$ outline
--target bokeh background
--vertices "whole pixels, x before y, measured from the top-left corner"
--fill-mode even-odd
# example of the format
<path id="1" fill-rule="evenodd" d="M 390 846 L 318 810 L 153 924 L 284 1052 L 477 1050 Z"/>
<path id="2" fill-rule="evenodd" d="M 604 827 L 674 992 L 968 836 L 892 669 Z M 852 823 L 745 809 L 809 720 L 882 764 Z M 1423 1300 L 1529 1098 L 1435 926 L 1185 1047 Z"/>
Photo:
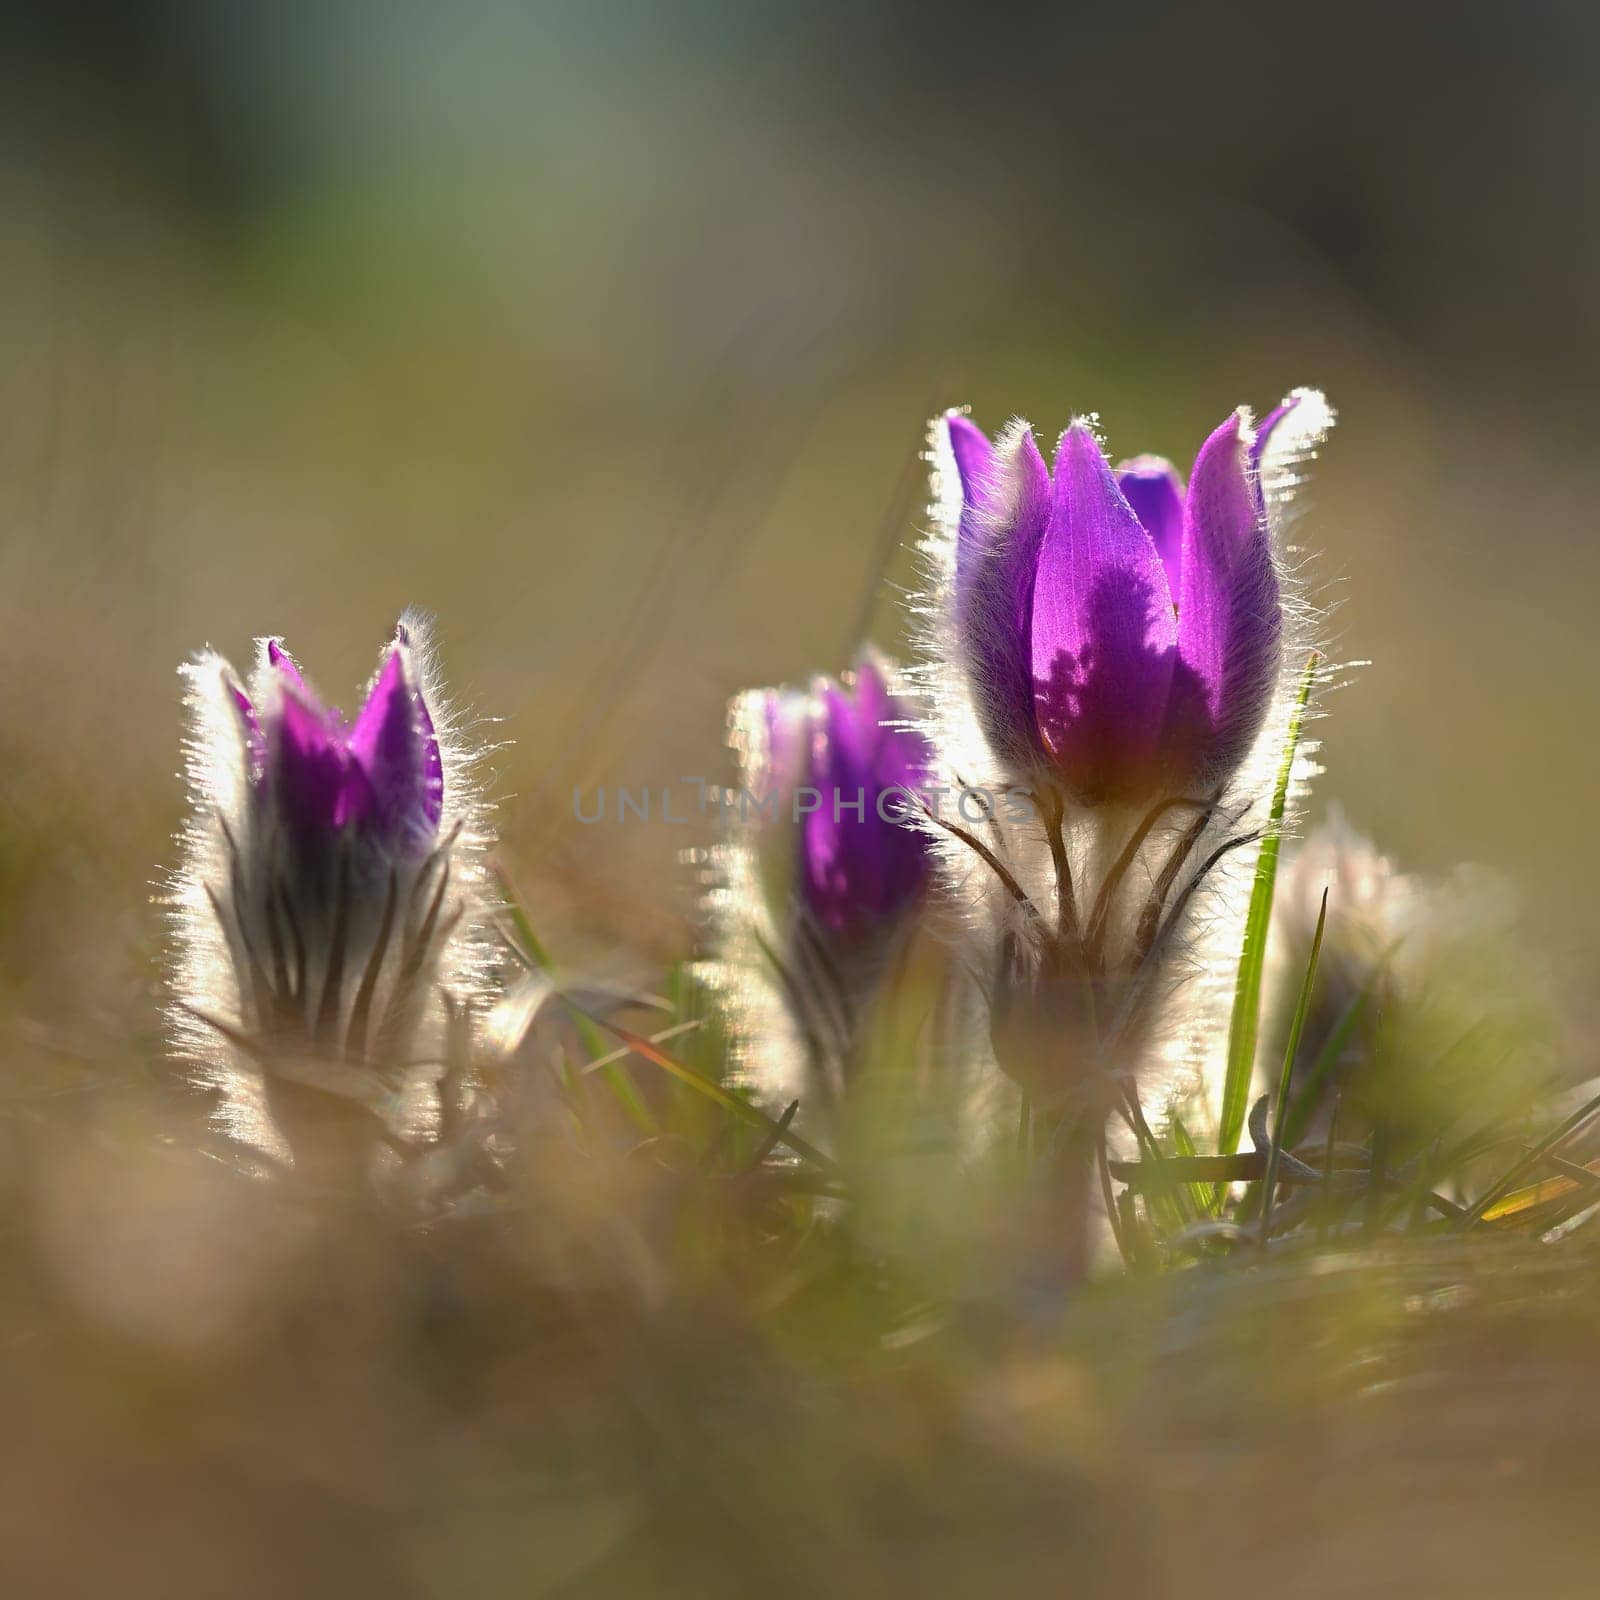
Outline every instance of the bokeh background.
<path id="1" fill-rule="evenodd" d="M 151 919 L 142 897 L 176 817 L 177 661 L 207 641 L 239 658 L 257 632 L 286 634 L 332 701 L 353 695 L 396 611 L 413 600 L 436 610 L 453 680 L 509 741 L 499 786 L 508 857 L 550 923 L 585 952 L 624 940 L 654 955 L 682 945 L 693 892 L 672 833 L 635 827 L 597 836 L 572 824 L 572 787 L 718 776 L 723 701 L 736 687 L 842 667 L 864 626 L 892 647 L 923 497 L 915 455 L 926 415 L 961 402 L 992 426 L 1018 411 L 1052 434 L 1076 411 L 1098 410 L 1114 451 L 1158 450 L 1181 461 L 1228 408 L 1316 382 L 1342 411 L 1303 527 L 1343 605 L 1335 647 L 1362 668 L 1324 728 L 1331 794 L 1408 867 L 1477 859 L 1511 874 L 1555 960 L 1580 973 L 1600 947 L 1593 826 L 1596 413 L 1600 16 L 1583 4 L 1007 8 L 872 5 L 311 3 L 39 4 L 7 7 L 0 81 L 0 809 L 0 979 L 44 1012 L 123 960 Z"/>
<path id="2" fill-rule="evenodd" d="M 1572 1008 L 1570 1080 L 1594 1074 L 1592 972 L 1600 947 L 1595 658 L 1600 320 L 1600 9 L 1576 1 L 1111 6 L 258 0 L 14 0 L 0 11 L 0 1288 L 8 1410 L 0 1446 L 0 1544 L 12 1594 L 971 1594 L 1001 1584 L 1231 1595 L 1272 1569 L 1300 1593 L 1432 1593 L 1445 1561 L 1466 1585 L 1589 1593 L 1600 1401 L 1592 1370 L 1600 1303 L 1528 1281 L 1535 1318 L 1489 1309 L 1465 1328 L 1432 1314 L 1471 1297 L 1452 1257 L 1427 1255 L 1415 1294 L 1331 1269 L 1314 1299 L 1259 1273 L 1235 1300 L 1198 1274 L 1130 1281 L 1079 1330 L 1090 1355 L 991 1360 L 933 1342 L 904 1369 L 843 1311 L 699 1309 L 634 1324 L 542 1302 L 524 1252 L 569 1253 L 624 1278 L 660 1210 L 647 1175 L 631 1209 L 554 1180 L 556 1219 L 473 1253 L 313 1226 L 230 1179 L 161 1051 L 156 888 L 180 811 L 178 662 L 207 642 L 241 660 L 257 633 L 283 633 L 329 698 L 348 706 L 403 605 L 432 607 L 452 682 L 494 724 L 504 856 L 543 935 L 570 967 L 646 971 L 693 941 L 695 827 L 579 828 L 571 791 L 720 776 L 724 702 L 736 688 L 842 668 L 864 632 L 895 648 L 924 495 L 917 453 L 929 414 L 965 402 L 990 427 L 1022 412 L 1045 434 L 1097 410 L 1114 451 L 1188 457 L 1228 409 L 1317 383 L 1342 411 L 1301 524 L 1338 611 L 1334 653 L 1364 665 L 1329 705 L 1321 789 L 1410 870 L 1479 861 L 1506 877 L 1523 907 L 1522 953 Z M 816 1378 L 858 1356 L 863 1387 Z"/>

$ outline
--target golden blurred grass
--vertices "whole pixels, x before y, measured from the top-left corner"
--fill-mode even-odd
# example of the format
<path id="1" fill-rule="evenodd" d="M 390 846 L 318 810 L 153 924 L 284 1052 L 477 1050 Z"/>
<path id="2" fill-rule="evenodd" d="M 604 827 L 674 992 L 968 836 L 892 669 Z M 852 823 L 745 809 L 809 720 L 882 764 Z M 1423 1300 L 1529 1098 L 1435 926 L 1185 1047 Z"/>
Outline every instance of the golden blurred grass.
<path id="1" fill-rule="evenodd" d="M 5 1495 L 1 1565 L 9 1593 L 695 1596 L 1007 1592 L 1224 1596 L 1271 1580 L 1297 1594 L 1588 1592 L 1596 1538 L 1586 1507 L 1600 1448 L 1600 1396 L 1591 1355 L 1599 1317 L 1592 1247 L 1448 1241 L 1286 1255 L 1265 1266 L 1110 1279 L 1062 1311 L 992 1282 L 970 1297 L 927 1299 L 916 1275 L 858 1253 L 845 1236 L 768 1234 L 755 1193 L 746 1212 L 649 1162 L 577 1163 L 551 1146 L 525 1172 L 515 1211 L 420 1229 L 236 1177 L 196 1153 L 173 1109 L 102 1093 L 92 1114 L 54 1112 L 8 1123 L 3 1258 L 9 1412 L 0 1452 Z"/>

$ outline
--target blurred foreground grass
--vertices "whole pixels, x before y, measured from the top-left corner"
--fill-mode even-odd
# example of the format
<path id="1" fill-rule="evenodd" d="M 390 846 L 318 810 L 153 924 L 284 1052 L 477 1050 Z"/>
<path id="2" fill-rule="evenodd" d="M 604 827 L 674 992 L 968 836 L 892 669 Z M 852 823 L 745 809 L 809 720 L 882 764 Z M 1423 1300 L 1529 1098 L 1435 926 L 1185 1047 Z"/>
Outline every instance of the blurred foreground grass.
<path id="1" fill-rule="evenodd" d="M 1140 1244 L 1072 1295 L 1039 1265 L 1039 1163 L 962 1154 L 960 1124 L 887 1053 L 859 1088 L 837 1165 L 781 1160 L 764 1133 L 635 1052 L 626 1069 L 642 1098 L 644 1135 L 586 1058 L 607 1059 L 608 1030 L 559 1019 L 506 1087 L 518 1112 L 494 1182 L 438 1215 L 376 1190 L 329 1191 L 259 1171 L 209 1126 L 210 1106 L 155 1055 L 75 1070 L 47 1029 L 17 1050 L 0 1122 L 0 1353 L 10 1403 L 0 1448 L 0 1582 L 16 1594 L 679 1597 L 1036 1594 L 1231 1596 L 1267 1585 L 1300 1596 L 1538 1593 L 1588 1595 L 1600 1539 L 1586 1513 L 1600 1454 L 1600 1278 L 1591 1175 L 1527 1187 L 1488 1221 L 1426 1212 L 1439 1141 L 1391 1145 L 1396 1187 L 1382 1196 L 1365 1180 L 1309 1213 L 1286 1193 L 1265 1252 L 1248 1236 L 1250 1188 L 1233 1211 L 1242 1239 L 1208 1233 L 1203 1186 L 1122 1214 Z M 660 1027 L 662 1004 L 684 1017 L 669 1047 L 686 1072 L 719 1073 L 726 1042 L 678 975 L 626 1033 Z M 1498 1106 L 1492 1175 L 1534 1141 L 1505 1108 Z M 1379 1135 L 1350 1116 L 1340 1166 L 1376 1158 Z M 928 973 L 914 962 L 908 1004 L 926 1006 Z"/>
<path id="2" fill-rule="evenodd" d="M 818 1217 L 804 1228 L 763 1184 L 715 1182 L 656 1151 L 605 1162 L 541 1148 L 501 1210 L 425 1224 L 251 1180 L 206 1157 L 199 1121 L 135 1087 L 92 1103 L 42 1102 L 4 1121 L 3 1354 L 9 1416 L 0 1444 L 0 1560 L 8 1593 L 682 1596 L 1042 1593 L 1232 1595 L 1266 1586 L 1296 1595 L 1590 1593 L 1599 1537 L 1587 1510 L 1600 1457 L 1600 1273 L 1588 1234 L 1549 1245 L 1518 1236 L 1366 1241 L 1102 1280 L 1067 1305 L 1031 1293 L 983 1250 L 969 1251 L 961 1275 L 888 1257 L 859 1222 Z"/>

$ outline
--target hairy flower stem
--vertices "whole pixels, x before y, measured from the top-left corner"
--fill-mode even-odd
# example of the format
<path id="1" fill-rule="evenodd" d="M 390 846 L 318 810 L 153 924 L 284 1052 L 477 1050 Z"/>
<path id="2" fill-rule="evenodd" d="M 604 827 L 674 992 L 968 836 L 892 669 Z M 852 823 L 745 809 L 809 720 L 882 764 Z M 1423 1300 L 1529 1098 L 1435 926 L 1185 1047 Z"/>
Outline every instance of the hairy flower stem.
<path id="1" fill-rule="evenodd" d="M 1216 802 L 1182 797 L 1163 800 L 1139 819 L 1095 890 L 1086 929 L 1078 920 L 1063 813 L 1040 798 L 1045 835 L 1051 846 L 1058 906 L 1069 919 L 1047 918 L 1032 898 L 1018 900 L 1024 915 L 1000 937 L 990 1000 L 990 1033 L 997 1062 L 1022 1087 L 1025 1103 L 1018 1142 L 1051 1192 L 1056 1226 L 1075 1236 L 1060 1246 L 1064 1264 L 1087 1261 L 1093 1205 L 1111 1206 L 1104 1174 L 1097 1197 L 1094 1171 L 1111 1116 L 1125 1122 L 1142 1156 L 1154 1169 L 1162 1165 L 1161 1149 L 1140 1102 L 1136 1079 L 1174 943 L 1200 885 L 1227 854 L 1249 842 L 1250 835 L 1230 836 L 1195 861 L 1198 848 L 1217 812 Z M 1170 839 L 1152 839 L 1163 819 L 1185 806 L 1196 812 Z M 1176 1216 L 1185 1211 L 1181 1189 L 1164 1181 L 1157 1198 Z M 1148 859 L 1151 877 L 1136 875 L 1135 864 Z M 986 849 L 973 846 L 987 863 Z"/>
<path id="2" fill-rule="evenodd" d="M 1096 1149 L 1096 1164 L 1099 1176 L 1102 1202 L 1119 1254 L 1125 1266 L 1131 1265 L 1132 1259 L 1112 1187 L 1108 1142 L 1102 1125 Z"/>
<path id="3" fill-rule="evenodd" d="M 1086 947 L 1096 966 L 1103 968 L 1107 918 L 1116 892 L 1155 827 L 1168 812 L 1180 806 L 1192 805 L 1202 808 L 1192 833 L 1195 837 L 1209 814 L 1203 801 L 1174 797 L 1159 802 L 1148 812 L 1130 836 L 1103 882 L 1092 909 L 1086 939 Z M 1164 879 L 1175 870 L 1194 843 L 1191 836 L 1180 857 L 1175 851 L 1163 873 Z"/>
<path id="4" fill-rule="evenodd" d="M 1052 787 L 1040 789 L 1037 797 L 1043 813 L 1057 889 L 1056 937 L 1060 942 L 1082 945 L 1078 924 L 1076 898 L 1070 862 L 1063 833 L 1065 801 L 1059 790 Z"/>
<path id="5" fill-rule="evenodd" d="M 1040 1146 L 1034 1171 L 1035 1201 L 1028 1244 L 1029 1276 L 1034 1282 L 1059 1291 L 1075 1289 L 1086 1277 L 1091 1263 L 1093 1240 L 1092 1214 L 1096 1198 L 1097 1151 L 1103 1143 L 1104 1115 L 1081 1106 L 1048 1118 L 1035 1118 L 1035 1140 Z"/>

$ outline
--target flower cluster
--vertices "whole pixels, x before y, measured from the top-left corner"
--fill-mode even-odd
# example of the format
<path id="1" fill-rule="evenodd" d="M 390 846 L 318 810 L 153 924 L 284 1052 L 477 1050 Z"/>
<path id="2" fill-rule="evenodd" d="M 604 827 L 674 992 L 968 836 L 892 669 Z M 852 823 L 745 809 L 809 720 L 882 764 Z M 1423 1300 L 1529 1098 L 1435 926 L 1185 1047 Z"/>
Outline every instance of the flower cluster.
<path id="1" fill-rule="evenodd" d="M 1298 390 L 1256 428 L 1241 409 L 1204 439 L 1186 483 L 1168 462 L 1144 455 L 1113 468 L 1089 422 L 1073 422 L 1048 463 L 1022 421 L 990 438 L 959 412 L 933 424 L 934 515 L 923 651 L 905 690 L 870 648 L 844 678 L 738 696 L 729 717 L 741 788 L 722 797 L 727 836 L 708 858 L 720 948 L 707 970 L 730 999 L 742 1067 L 767 1095 L 823 1110 L 843 1105 L 871 1050 L 871 1025 L 932 901 L 966 915 L 965 968 L 979 974 L 991 1057 L 1060 1150 L 1101 1152 L 1112 1111 L 1146 1135 L 1139 1095 L 1155 1058 L 1180 1054 L 1165 1004 L 1177 980 L 1206 966 L 1202 901 L 1224 928 L 1228 870 L 1263 833 L 1269 774 L 1313 643 L 1285 556 L 1282 530 L 1299 470 L 1332 421 L 1319 394 Z M 489 960 L 481 814 L 464 746 L 442 702 L 417 619 L 408 615 L 384 649 L 360 710 L 349 719 L 323 705 L 278 640 L 264 639 L 248 686 L 214 653 L 188 665 L 190 812 L 174 894 L 179 947 L 173 1014 L 180 1042 L 225 1090 L 240 1127 L 310 1170 L 357 1170 L 383 1145 L 413 1150 L 460 1115 Z M 968 800 L 1001 795 L 1016 803 L 973 818 Z M 1205 1004 L 1184 1007 L 1190 1034 L 1204 1033 Z M 929 800 L 960 793 L 957 821 Z M 938 1030 L 961 1033 L 958 1005 Z"/>

